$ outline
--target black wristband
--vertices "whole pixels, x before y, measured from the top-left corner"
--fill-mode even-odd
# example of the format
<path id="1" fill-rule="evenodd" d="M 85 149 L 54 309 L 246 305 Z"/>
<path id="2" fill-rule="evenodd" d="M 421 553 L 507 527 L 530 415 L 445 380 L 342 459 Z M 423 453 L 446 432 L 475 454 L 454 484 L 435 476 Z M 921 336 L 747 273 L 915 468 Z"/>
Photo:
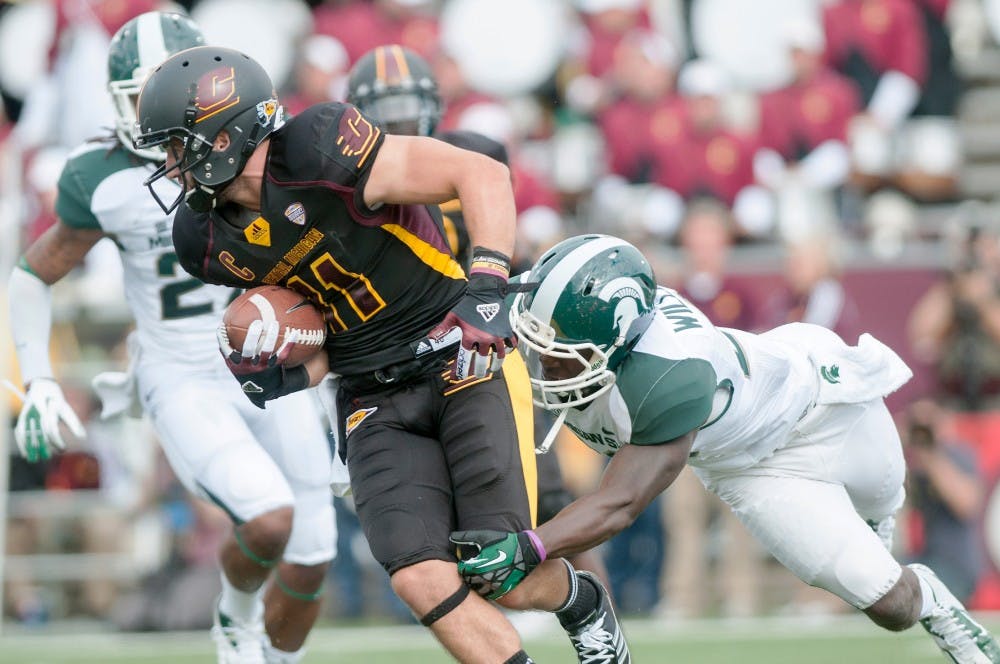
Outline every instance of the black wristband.
<path id="1" fill-rule="evenodd" d="M 510 258 L 501 252 L 493 250 L 477 245 L 474 249 L 470 269 L 470 276 L 477 274 L 483 274 L 498 277 L 505 281 L 509 278 L 510 270 Z"/>

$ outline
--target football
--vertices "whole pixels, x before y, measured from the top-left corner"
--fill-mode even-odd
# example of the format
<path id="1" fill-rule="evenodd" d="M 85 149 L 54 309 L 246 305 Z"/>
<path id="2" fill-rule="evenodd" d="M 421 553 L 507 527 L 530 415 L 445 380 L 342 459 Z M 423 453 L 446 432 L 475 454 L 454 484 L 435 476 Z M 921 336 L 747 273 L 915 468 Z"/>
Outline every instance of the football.
<path id="1" fill-rule="evenodd" d="M 241 350 L 249 328 L 254 321 L 259 320 L 265 325 L 276 320 L 279 324 L 279 336 L 274 348 L 280 348 L 291 330 L 298 330 L 298 337 L 284 363 L 287 367 L 303 363 L 318 352 L 325 342 L 326 325 L 322 313 L 304 296 L 290 289 L 274 285 L 259 287 L 246 291 L 231 302 L 224 315 L 223 319 L 230 345 L 237 350 Z"/>

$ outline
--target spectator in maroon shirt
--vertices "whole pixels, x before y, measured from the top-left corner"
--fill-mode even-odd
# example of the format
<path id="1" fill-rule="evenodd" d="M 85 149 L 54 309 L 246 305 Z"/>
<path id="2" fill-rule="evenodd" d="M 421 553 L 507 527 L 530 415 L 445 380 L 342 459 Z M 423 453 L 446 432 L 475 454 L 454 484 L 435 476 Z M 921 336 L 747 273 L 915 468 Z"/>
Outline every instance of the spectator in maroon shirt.
<path id="1" fill-rule="evenodd" d="M 705 59 L 688 62 L 682 69 L 678 81 L 678 90 L 685 99 L 686 116 L 685 129 L 675 141 L 657 146 L 654 167 L 654 181 L 687 201 L 702 197 L 715 198 L 731 208 L 741 233 L 752 238 L 770 234 L 774 219 L 773 204 L 769 193 L 754 183 L 753 156 L 757 149 L 756 137 L 741 136 L 729 129 L 723 112 L 722 103 L 729 90 L 728 74 L 718 65 Z"/>
<path id="2" fill-rule="evenodd" d="M 836 223 L 836 192 L 846 182 L 851 169 L 851 157 L 847 144 L 848 126 L 861 109 L 859 95 L 852 81 L 828 68 L 823 62 L 824 42 L 822 30 L 817 21 L 800 18 L 783 26 L 782 35 L 788 50 L 793 79 L 786 87 L 762 95 L 760 102 L 760 139 L 762 147 L 754 157 L 754 172 L 757 180 L 773 192 L 776 200 L 779 234 L 787 239 L 813 232 L 820 225 Z"/>
<path id="3" fill-rule="evenodd" d="M 750 290 L 738 279 L 728 273 L 728 261 L 734 237 L 733 220 L 728 210 L 716 201 L 701 201 L 690 205 L 679 234 L 685 265 L 677 290 L 704 312 L 714 325 L 752 331 L 757 327 L 755 302 Z"/>
<path id="4" fill-rule="evenodd" d="M 615 52 L 614 65 L 610 73 L 610 77 L 619 95 L 616 100 L 598 115 L 598 123 L 605 141 L 609 172 L 620 176 L 633 183 L 649 181 L 655 153 L 660 150 L 668 150 L 684 134 L 684 104 L 674 91 L 677 61 L 677 55 L 671 44 L 662 36 L 649 30 L 634 30 L 622 39 Z"/>
<path id="5" fill-rule="evenodd" d="M 757 179 L 773 190 L 779 190 L 790 175 L 796 175 L 805 185 L 816 189 L 829 190 L 841 186 L 847 178 L 850 168 L 850 156 L 846 145 L 849 121 L 861 108 L 859 95 L 851 80 L 826 67 L 823 62 L 824 40 L 820 26 L 814 22 L 803 20 L 788 23 L 783 31 L 792 64 L 793 78 L 788 86 L 760 96 L 760 140 L 762 147 L 755 158 L 755 172 Z"/>
<path id="6" fill-rule="evenodd" d="M 347 50 L 350 64 L 375 47 L 384 44 L 399 44 L 412 50 L 424 57 L 430 57 L 438 47 L 438 21 L 431 11 L 433 4 L 430 0 L 373 0 L 369 2 L 356 1 L 343 4 L 323 4 L 314 10 L 315 32 L 337 38 Z"/>
<path id="7" fill-rule="evenodd" d="M 616 50 L 626 35 L 635 30 L 651 30 L 650 18 L 642 0 L 576 0 L 582 24 L 573 48 L 575 55 L 569 58 L 562 77 L 566 83 L 564 95 L 569 105 L 581 113 L 590 114 L 597 111 L 614 98 L 613 70 Z"/>
<path id="8" fill-rule="evenodd" d="M 867 112 L 884 127 L 896 127 L 916 106 L 926 74 L 926 38 L 920 14 L 913 0 L 841 0 L 823 9 L 823 21 L 826 38 L 826 59 L 829 64 L 855 81 L 858 86 Z"/>

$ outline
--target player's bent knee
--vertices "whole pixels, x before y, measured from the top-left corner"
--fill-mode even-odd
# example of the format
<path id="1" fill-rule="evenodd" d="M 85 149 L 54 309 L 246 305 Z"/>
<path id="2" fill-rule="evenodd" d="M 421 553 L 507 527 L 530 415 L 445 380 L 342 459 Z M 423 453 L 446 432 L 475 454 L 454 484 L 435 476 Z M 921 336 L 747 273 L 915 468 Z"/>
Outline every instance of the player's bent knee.
<path id="1" fill-rule="evenodd" d="M 307 602 L 318 601 L 322 595 L 322 589 L 328 567 L 328 563 L 313 565 L 303 565 L 285 562 L 279 567 L 275 579 L 276 586 L 286 595 L 294 599 Z"/>
<path id="2" fill-rule="evenodd" d="M 291 534 L 293 519 L 293 507 L 282 507 L 257 516 L 239 527 L 240 536 L 247 546 L 251 547 L 257 555 L 266 558 L 275 558 L 281 555 Z"/>
<path id="3" fill-rule="evenodd" d="M 864 611 L 869 618 L 879 626 L 891 631 L 903 631 L 914 625 L 917 621 L 921 605 L 921 593 L 919 582 L 914 574 L 905 568 L 899 579 L 887 593 Z"/>

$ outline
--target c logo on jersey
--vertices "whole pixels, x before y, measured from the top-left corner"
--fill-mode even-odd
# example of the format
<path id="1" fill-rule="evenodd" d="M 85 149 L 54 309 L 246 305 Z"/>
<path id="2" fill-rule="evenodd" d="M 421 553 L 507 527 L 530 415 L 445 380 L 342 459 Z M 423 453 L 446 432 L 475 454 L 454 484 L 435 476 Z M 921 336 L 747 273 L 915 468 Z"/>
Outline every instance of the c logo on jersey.
<path id="1" fill-rule="evenodd" d="M 241 98 L 236 95 L 235 72 L 233 67 L 219 67 L 204 74 L 197 82 L 197 94 L 195 98 L 195 106 L 200 113 L 195 120 L 195 125 L 239 103 Z"/>
<path id="2" fill-rule="evenodd" d="M 338 127 L 339 133 L 335 143 L 339 146 L 344 156 L 357 158 L 357 165 L 359 169 L 371 152 L 376 141 L 382 131 L 370 123 L 357 108 L 351 107 L 344 111 Z"/>
<path id="3" fill-rule="evenodd" d="M 219 262 L 231 272 L 241 279 L 248 281 L 253 281 L 255 277 L 254 273 L 251 269 L 244 267 L 240 267 L 236 265 L 235 258 L 229 251 L 221 251 L 218 256 Z"/>
<path id="4" fill-rule="evenodd" d="M 361 409 L 355 411 L 348 416 L 345 421 L 345 438 L 351 434 L 364 420 L 376 411 L 379 407 L 373 407 L 369 408 Z"/>

